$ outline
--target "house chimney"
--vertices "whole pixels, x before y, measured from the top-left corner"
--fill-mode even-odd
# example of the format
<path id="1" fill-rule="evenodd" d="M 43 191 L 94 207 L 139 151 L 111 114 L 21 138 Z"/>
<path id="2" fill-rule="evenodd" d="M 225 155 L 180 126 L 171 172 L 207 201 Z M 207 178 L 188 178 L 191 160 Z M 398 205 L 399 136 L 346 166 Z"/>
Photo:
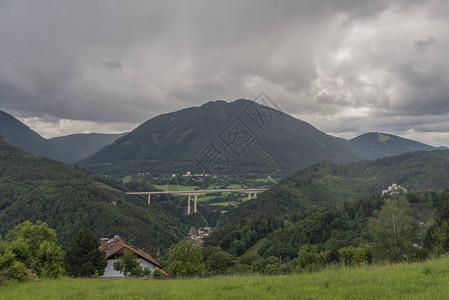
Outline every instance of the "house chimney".
<path id="1" fill-rule="evenodd" d="M 108 248 L 108 240 L 110 239 L 106 238 L 101 238 L 101 242 L 100 251 L 103 251 Z"/>

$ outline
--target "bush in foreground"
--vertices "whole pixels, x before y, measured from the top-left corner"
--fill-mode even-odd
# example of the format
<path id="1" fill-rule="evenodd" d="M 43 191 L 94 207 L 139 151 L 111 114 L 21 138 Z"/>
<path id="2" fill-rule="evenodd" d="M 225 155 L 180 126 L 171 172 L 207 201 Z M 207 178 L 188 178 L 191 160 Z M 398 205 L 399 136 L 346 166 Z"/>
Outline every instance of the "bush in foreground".
<path id="1" fill-rule="evenodd" d="M 38 221 L 34 223 L 27 221 L 14 227 L 6 236 L 6 241 L 0 241 L 0 276 L 21 281 L 33 276 L 56 278 L 64 274 L 63 258 L 64 254 L 60 247 L 55 242 L 56 238 L 56 234 L 54 230 L 48 227 L 46 223 Z"/>
<path id="2" fill-rule="evenodd" d="M 186 275 L 199 274 L 204 272 L 205 266 L 203 260 L 202 254 L 200 248 L 195 246 L 192 241 L 181 241 L 181 242 L 172 247 L 169 252 L 168 265 L 167 271 L 169 275 Z"/>

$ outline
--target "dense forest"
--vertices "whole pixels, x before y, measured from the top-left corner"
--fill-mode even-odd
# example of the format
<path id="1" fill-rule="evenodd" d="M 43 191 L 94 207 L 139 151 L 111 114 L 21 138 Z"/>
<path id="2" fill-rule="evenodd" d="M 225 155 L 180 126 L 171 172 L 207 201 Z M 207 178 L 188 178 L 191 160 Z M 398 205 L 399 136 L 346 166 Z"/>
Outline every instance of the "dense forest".
<path id="1" fill-rule="evenodd" d="M 449 150 L 438 150 L 410 153 L 369 161 L 363 161 L 344 165 L 330 162 L 321 162 L 285 178 L 274 187 L 256 199 L 244 203 L 223 217 L 217 228 L 206 242 L 206 246 L 243 258 L 252 253 L 254 259 L 276 259 L 281 262 L 291 264 L 297 258 L 302 247 L 313 245 L 316 252 L 323 251 L 337 251 L 346 247 L 360 248 L 373 243 L 374 237 L 369 231 L 369 220 L 376 217 L 385 205 L 386 199 L 398 198 L 399 194 L 381 196 L 381 192 L 393 183 L 398 183 L 410 191 L 404 195 L 411 210 L 413 224 L 422 224 L 421 228 L 415 228 L 417 242 L 420 246 L 423 242 L 424 229 L 433 224 L 433 212 L 442 210 L 449 201 L 449 191 L 444 189 L 449 186 Z"/>
<path id="2" fill-rule="evenodd" d="M 449 220 L 449 189 L 441 191 L 433 190 L 395 193 L 382 196 L 368 196 L 352 202 L 320 207 L 311 207 L 277 216 L 269 215 L 252 217 L 239 224 L 226 224 L 215 230 L 205 243 L 204 258 L 209 270 L 225 273 L 255 272 L 269 274 L 273 271 L 269 265 L 275 265 L 275 273 L 288 273 L 307 268 L 319 268 L 331 263 L 351 264 L 364 262 L 369 264 L 373 258 L 395 261 L 404 260 L 403 255 L 407 254 L 407 260 L 414 261 L 422 259 L 431 254 L 441 254 L 449 251 L 449 233 L 447 225 Z M 408 226 L 408 235 L 402 234 L 407 239 L 395 254 L 386 253 L 385 249 L 390 247 L 379 246 L 388 234 L 384 232 L 393 227 L 381 218 L 382 213 L 388 214 L 390 206 L 405 205 L 397 208 L 396 217 L 401 213 Z M 376 241 L 376 231 L 382 231 L 382 241 Z M 216 257 L 218 252 L 225 260 L 220 262 Z"/>
<path id="3" fill-rule="evenodd" d="M 275 186 L 253 201 L 246 202 L 231 212 L 222 220 L 223 224 L 243 224 L 250 218 L 262 216 L 280 216 L 309 208 L 315 206 L 333 205 L 347 201 L 352 202 L 369 195 L 380 195 L 382 191 L 395 182 L 410 190 L 443 189 L 449 187 L 449 150 L 436 150 L 434 151 L 421 151 L 383 158 L 372 161 L 362 161 L 346 164 L 331 162 L 321 162 L 286 177 Z"/>

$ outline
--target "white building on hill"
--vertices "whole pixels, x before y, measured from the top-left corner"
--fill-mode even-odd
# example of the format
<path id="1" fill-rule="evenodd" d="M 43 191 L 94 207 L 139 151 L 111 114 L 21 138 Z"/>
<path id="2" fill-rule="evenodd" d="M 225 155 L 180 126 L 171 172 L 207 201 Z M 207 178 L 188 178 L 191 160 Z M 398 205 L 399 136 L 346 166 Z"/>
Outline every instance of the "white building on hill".
<path id="1" fill-rule="evenodd" d="M 395 193 L 399 193 L 399 191 L 407 192 L 407 189 L 402 187 L 399 185 L 395 183 L 391 183 L 393 184 L 387 188 L 388 189 L 382 191 L 382 195 L 384 195 L 390 193 L 390 194 Z"/>

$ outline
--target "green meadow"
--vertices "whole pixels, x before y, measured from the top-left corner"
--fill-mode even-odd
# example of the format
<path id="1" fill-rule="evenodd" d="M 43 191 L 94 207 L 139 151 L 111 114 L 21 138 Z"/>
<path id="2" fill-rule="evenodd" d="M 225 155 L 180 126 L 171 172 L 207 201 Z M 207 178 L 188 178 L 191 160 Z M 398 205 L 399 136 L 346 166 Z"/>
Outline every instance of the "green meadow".
<path id="1" fill-rule="evenodd" d="M 185 186 L 174 184 L 170 184 L 166 185 L 154 185 L 154 187 L 163 191 L 191 191 L 195 190 L 196 187 L 194 186 Z"/>
<path id="2" fill-rule="evenodd" d="M 0 287 L 0 299 L 447 299 L 449 294 L 449 257 L 419 263 L 401 264 L 378 266 L 340 267 L 331 267 L 319 272 L 280 276 L 222 276 L 207 278 L 145 280 L 141 279 L 72 279 L 68 278 L 32 280 L 23 283 L 11 282 Z"/>

